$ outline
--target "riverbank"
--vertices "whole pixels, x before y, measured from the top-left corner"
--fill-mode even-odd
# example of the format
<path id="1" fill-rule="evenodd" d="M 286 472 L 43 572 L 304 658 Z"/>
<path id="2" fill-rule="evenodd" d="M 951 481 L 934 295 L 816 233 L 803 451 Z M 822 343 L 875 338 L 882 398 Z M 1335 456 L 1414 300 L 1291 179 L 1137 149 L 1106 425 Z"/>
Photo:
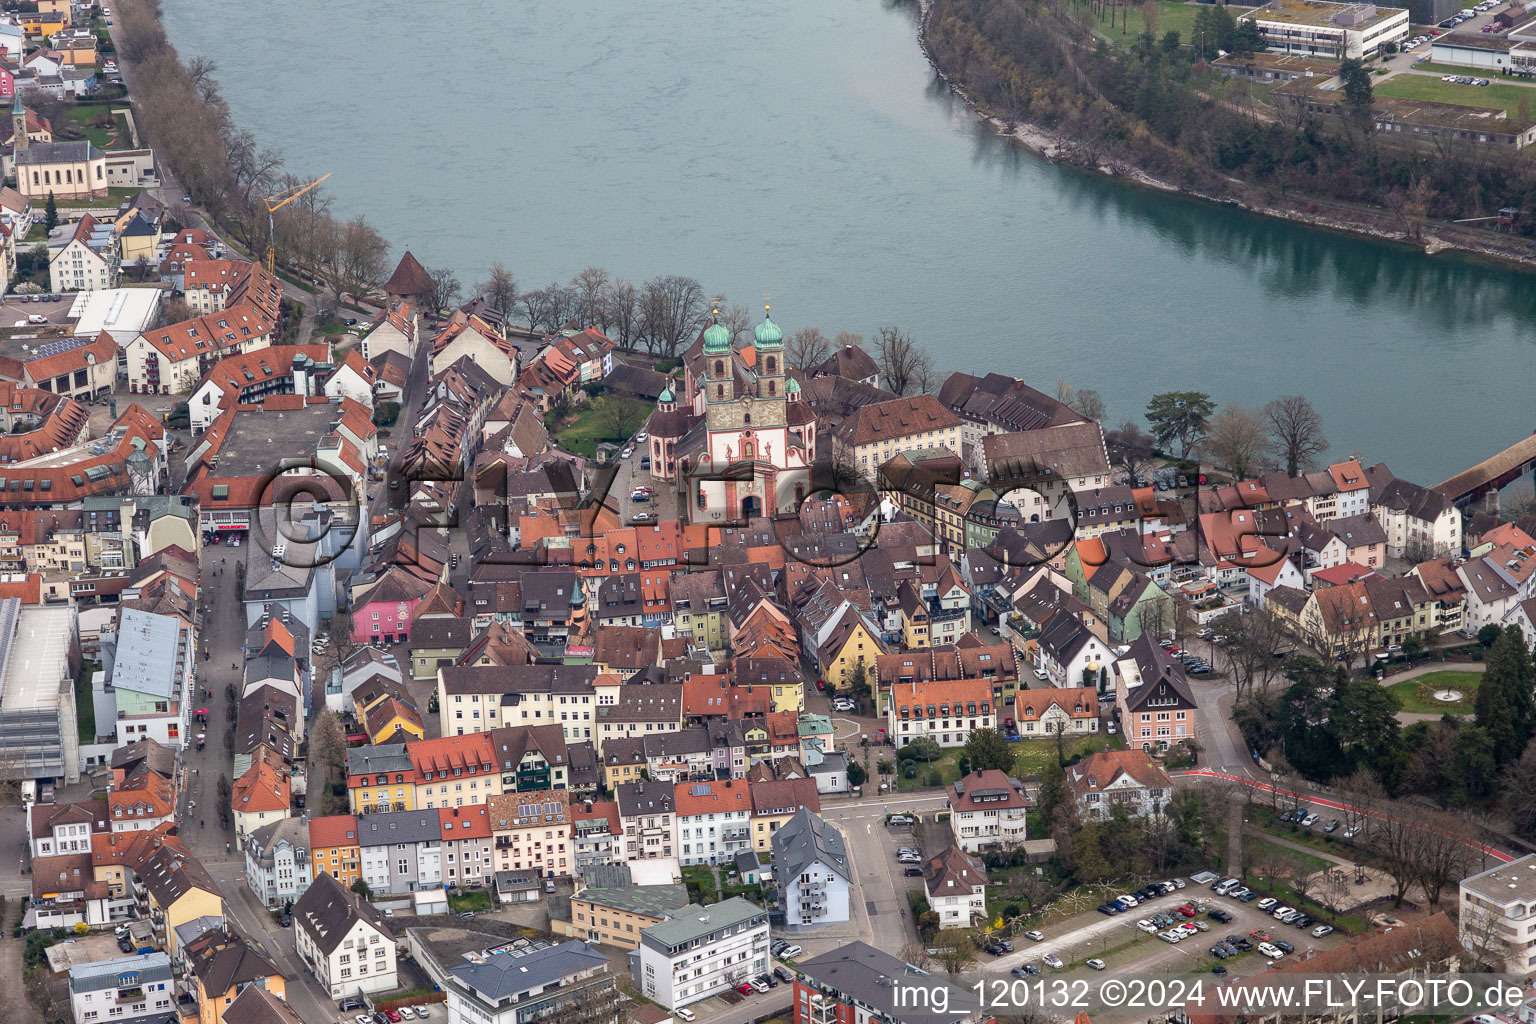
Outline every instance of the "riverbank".
<path id="1" fill-rule="evenodd" d="M 1536 272 L 1536 242 L 1512 235 L 1503 236 L 1447 223 L 1423 222 L 1410 229 L 1403 227 L 1399 216 L 1380 208 L 1315 197 L 1278 197 L 1268 188 L 1230 177 L 1231 195 L 1218 195 L 1181 186 L 1123 161 L 1098 158 L 1084 159 L 1081 148 L 1061 132 L 1041 125 L 1006 121 L 985 107 L 936 58 L 927 36 L 933 0 L 919 0 L 918 46 L 935 74 L 994 134 L 1021 146 L 1054 163 L 1091 170 L 1132 185 L 1237 208 L 1250 213 L 1397 245 L 1429 255 L 1450 252 Z"/>

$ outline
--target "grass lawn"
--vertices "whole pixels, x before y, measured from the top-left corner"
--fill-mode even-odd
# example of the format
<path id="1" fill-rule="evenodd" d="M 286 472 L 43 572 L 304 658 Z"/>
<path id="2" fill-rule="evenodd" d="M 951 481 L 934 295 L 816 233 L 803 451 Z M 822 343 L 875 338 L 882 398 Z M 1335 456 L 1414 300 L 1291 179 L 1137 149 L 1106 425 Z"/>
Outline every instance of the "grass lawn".
<path id="1" fill-rule="evenodd" d="M 1441 670 L 1390 685 L 1388 689 L 1399 698 L 1403 711 L 1416 713 L 1465 715 L 1473 712 L 1478 688 L 1482 678 L 1482 673 L 1451 670 Z M 1463 698 L 1459 702 L 1452 704 L 1434 699 L 1433 692 L 1443 687 L 1448 687 L 1463 693 Z"/>
<path id="2" fill-rule="evenodd" d="M 622 437 L 610 437 L 611 421 L 603 412 L 611 402 L 635 402 L 635 400 L 611 395 L 601 395 L 583 402 L 579 407 L 574 418 L 559 427 L 557 434 L 562 447 L 588 458 L 595 457 L 597 443 L 604 441 L 618 442 L 628 440 L 628 436 Z M 630 433 L 641 428 L 644 422 L 644 412 L 633 418 L 635 424 Z"/>
<path id="3" fill-rule="evenodd" d="M 56 199 L 57 205 L 60 209 L 117 209 L 125 201 L 137 193 L 139 189 L 128 187 L 113 187 L 108 190 L 109 194 L 105 198 L 82 199 Z M 42 201 L 46 205 L 46 195 Z"/>
<path id="4" fill-rule="evenodd" d="M 1401 74 L 1374 86 L 1375 96 L 1457 104 L 1503 110 L 1511 116 L 1517 116 L 1520 99 L 1525 97 L 1528 103 L 1536 105 L 1536 92 L 1530 86 L 1517 86 L 1494 80 L 1494 84 L 1484 87 L 1446 83 L 1434 76 L 1421 74 Z M 1473 72 L 1463 70 L 1459 73 L 1474 76 Z"/>
<path id="5" fill-rule="evenodd" d="M 1054 739 L 1021 740 L 1014 745 L 1017 749 L 1017 760 L 1012 775 L 1019 778 L 1032 778 L 1038 776 L 1057 755 Z M 930 769 L 937 769 L 943 786 L 947 786 L 959 778 L 959 760 L 963 753 L 963 747 L 948 748 L 937 760 L 926 765 L 919 761 L 918 777 L 914 779 L 899 778 L 898 790 L 910 790 L 923 788 Z M 1067 738 L 1062 747 L 1066 757 L 1111 749 L 1123 749 L 1122 737 L 1094 734 L 1086 736 Z"/>
<path id="6" fill-rule="evenodd" d="M 1174 0 L 1158 0 L 1155 34 L 1159 40 L 1170 31 L 1178 32 L 1181 43 L 1187 47 L 1192 42 L 1197 13 L 1201 5 L 1197 3 L 1185 3 Z M 1128 24 L 1123 32 L 1119 23 L 1125 12 L 1110 6 L 1096 16 L 1096 27 L 1108 38 L 1124 46 L 1132 46 L 1145 30 L 1145 23 L 1139 6 L 1129 12 Z M 1252 8 L 1247 7 L 1229 6 L 1229 11 L 1234 18 Z M 1110 28 L 1111 14 L 1116 27 Z"/>
<path id="7" fill-rule="evenodd" d="M 482 891 L 466 891 L 453 893 L 448 896 L 449 909 L 454 913 L 487 911 L 493 909 L 493 901 L 490 893 Z"/>
<path id="8" fill-rule="evenodd" d="M 115 131 L 94 127 L 94 123 L 108 108 L 104 105 L 85 105 L 68 108 L 64 115 L 83 130 L 85 138 L 99 148 L 105 149 L 114 138 Z"/>
<path id="9" fill-rule="evenodd" d="M 1303 877 L 1325 869 L 1333 863 L 1317 855 L 1299 851 L 1249 835 L 1244 835 L 1243 842 L 1252 846 L 1255 864 L 1269 858 L 1282 868 L 1276 875 L 1288 872 L 1295 877 Z M 1262 878 L 1263 872 L 1251 871 L 1252 875 Z"/>
<path id="10" fill-rule="evenodd" d="M 77 677 L 75 689 L 76 693 L 77 722 L 79 738 L 82 743 L 94 743 L 96 738 L 95 712 L 91 684 L 93 673 L 101 668 L 101 662 L 84 661 Z"/>
<path id="11" fill-rule="evenodd" d="M 1449 74 L 1456 75 L 1464 75 L 1477 78 L 1477 70 L 1468 68 L 1436 63 L 1427 60 L 1422 62 L 1415 62 L 1411 67 L 1411 71 L 1432 72 L 1437 75 Z"/>

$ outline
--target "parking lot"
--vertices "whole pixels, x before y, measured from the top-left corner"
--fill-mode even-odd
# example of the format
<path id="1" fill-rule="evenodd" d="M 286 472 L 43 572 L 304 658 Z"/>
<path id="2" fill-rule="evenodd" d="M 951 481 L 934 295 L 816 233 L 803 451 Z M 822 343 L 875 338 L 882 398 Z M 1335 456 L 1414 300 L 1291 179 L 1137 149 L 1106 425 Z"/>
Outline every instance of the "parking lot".
<path id="1" fill-rule="evenodd" d="M 1050 974 L 1042 958 L 1050 953 L 1064 961 L 1062 970 L 1084 972 L 1083 962 L 1092 957 L 1104 960 L 1109 971 L 1182 975 L 1206 974 L 1218 962 L 1232 975 L 1247 975 L 1265 969 L 1268 959 L 1254 949 L 1220 961 L 1209 949 L 1226 936 L 1240 936 L 1256 944 L 1250 936 L 1255 929 L 1293 944 L 1296 956 L 1304 956 L 1307 950 L 1329 948 L 1344 940 L 1337 932 L 1315 939 L 1310 932 L 1321 920 L 1302 930 L 1279 922 L 1253 904 L 1216 895 L 1207 887 L 1190 884 L 1186 889 L 1152 899 L 1111 918 L 1094 911 L 1043 928 L 1046 938 L 1036 943 L 1020 936 L 1014 939 L 1015 951 L 996 958 L 982 952 L 979 968 L 986 973 L 1005 972 L 1028 962 Z M 1185 919 L 1174 912 L 1181 905 L 1190 904 L 1224 911 L 1233 917 L 1230 923 L 1220 923 L 1201 911 L 1194 920 L 1207 922 L 1209 928 L 1173 945 L 1138 928 L 1137 922 L 1162 913 Z"/>
<path id="2" fill-rule="evenodd" d="M 65 295 L 57 297 L 45 296 L 32 297 L 12 294 L 5 295 L 0 303 L 0 327 L 10 328 L 30 326 L 27 322 L 30 315 L 39 315 L 47 318 L 48 322 L 56 326 L 64 326 L 68 324 L 67 316 L 74 303 L 76 295 Z"/>

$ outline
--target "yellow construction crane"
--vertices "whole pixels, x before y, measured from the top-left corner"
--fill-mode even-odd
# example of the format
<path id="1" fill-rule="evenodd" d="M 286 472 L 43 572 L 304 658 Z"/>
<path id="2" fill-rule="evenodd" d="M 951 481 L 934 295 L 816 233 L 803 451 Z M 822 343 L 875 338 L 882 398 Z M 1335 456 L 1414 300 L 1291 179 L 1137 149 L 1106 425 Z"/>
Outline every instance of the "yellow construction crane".
<path id="1" fill-rule="evenodd" d="M 313 189 L 330 177 L 331 173 L 325 175 L 307 184 L 295 185 L 272 196 L 264 197 L 264 203 L 269 214 L 269 243 L 266 254 L 266 267 L 269 275 L 274 273 L 275 261 L 275 212 Z"/>

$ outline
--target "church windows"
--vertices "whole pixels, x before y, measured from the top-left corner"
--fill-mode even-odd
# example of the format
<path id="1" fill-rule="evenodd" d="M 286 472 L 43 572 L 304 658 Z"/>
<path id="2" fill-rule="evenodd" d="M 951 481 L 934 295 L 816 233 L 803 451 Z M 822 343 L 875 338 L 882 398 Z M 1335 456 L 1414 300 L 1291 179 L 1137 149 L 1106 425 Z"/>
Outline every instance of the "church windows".
<path id="1" fill-rule="evenodd" d="M 96 170 L 96 176 L 98 180 L 101 180 L 103 176 L 103 166 L 98 166 Z"/>
<path id="2" fill-rule="evenodd" d="M 747 412 L 744 416 L 744 424 L 751 424 L 751 414 Z"/>
<path id="3" fill-rule="evenodd" d="M 701 510 L 707 509 L 707 496 L 704 488 L 700 486 L 697 493 L 697 507 Z"/>
<path id="4" fill-rule="evenodd" d="M 717 359 L 715 363 L 714 372 L 716 377 L 723 377 L 725 374 L 724 364 L 723 360 L 719 360 Z"/>
<path id="5" fill-rule="evenodd" d="M 766 372 L 773 375 L 776 371 L 776 358 L 772 356 L 768 356 L 766 360 Z"/>
<path id="6" fill-rule="evenodd" d="M 795 499 L 797 506 L 803 504 L 805 497 L 805 489 L 803 484 L 796 484 L 795 489 Z"/>
<path id="7" fill-rule="evenodd" d="M 717 398 L 724 398 L 724 389 L 723 385 L 717 385 Z"/>
<path id="8" fill-rule="evenodd" d="M 776 393 L 776 383 L 773 381 L 768 381 L 768 392 L 769 396 L 774 396 Z"/>

